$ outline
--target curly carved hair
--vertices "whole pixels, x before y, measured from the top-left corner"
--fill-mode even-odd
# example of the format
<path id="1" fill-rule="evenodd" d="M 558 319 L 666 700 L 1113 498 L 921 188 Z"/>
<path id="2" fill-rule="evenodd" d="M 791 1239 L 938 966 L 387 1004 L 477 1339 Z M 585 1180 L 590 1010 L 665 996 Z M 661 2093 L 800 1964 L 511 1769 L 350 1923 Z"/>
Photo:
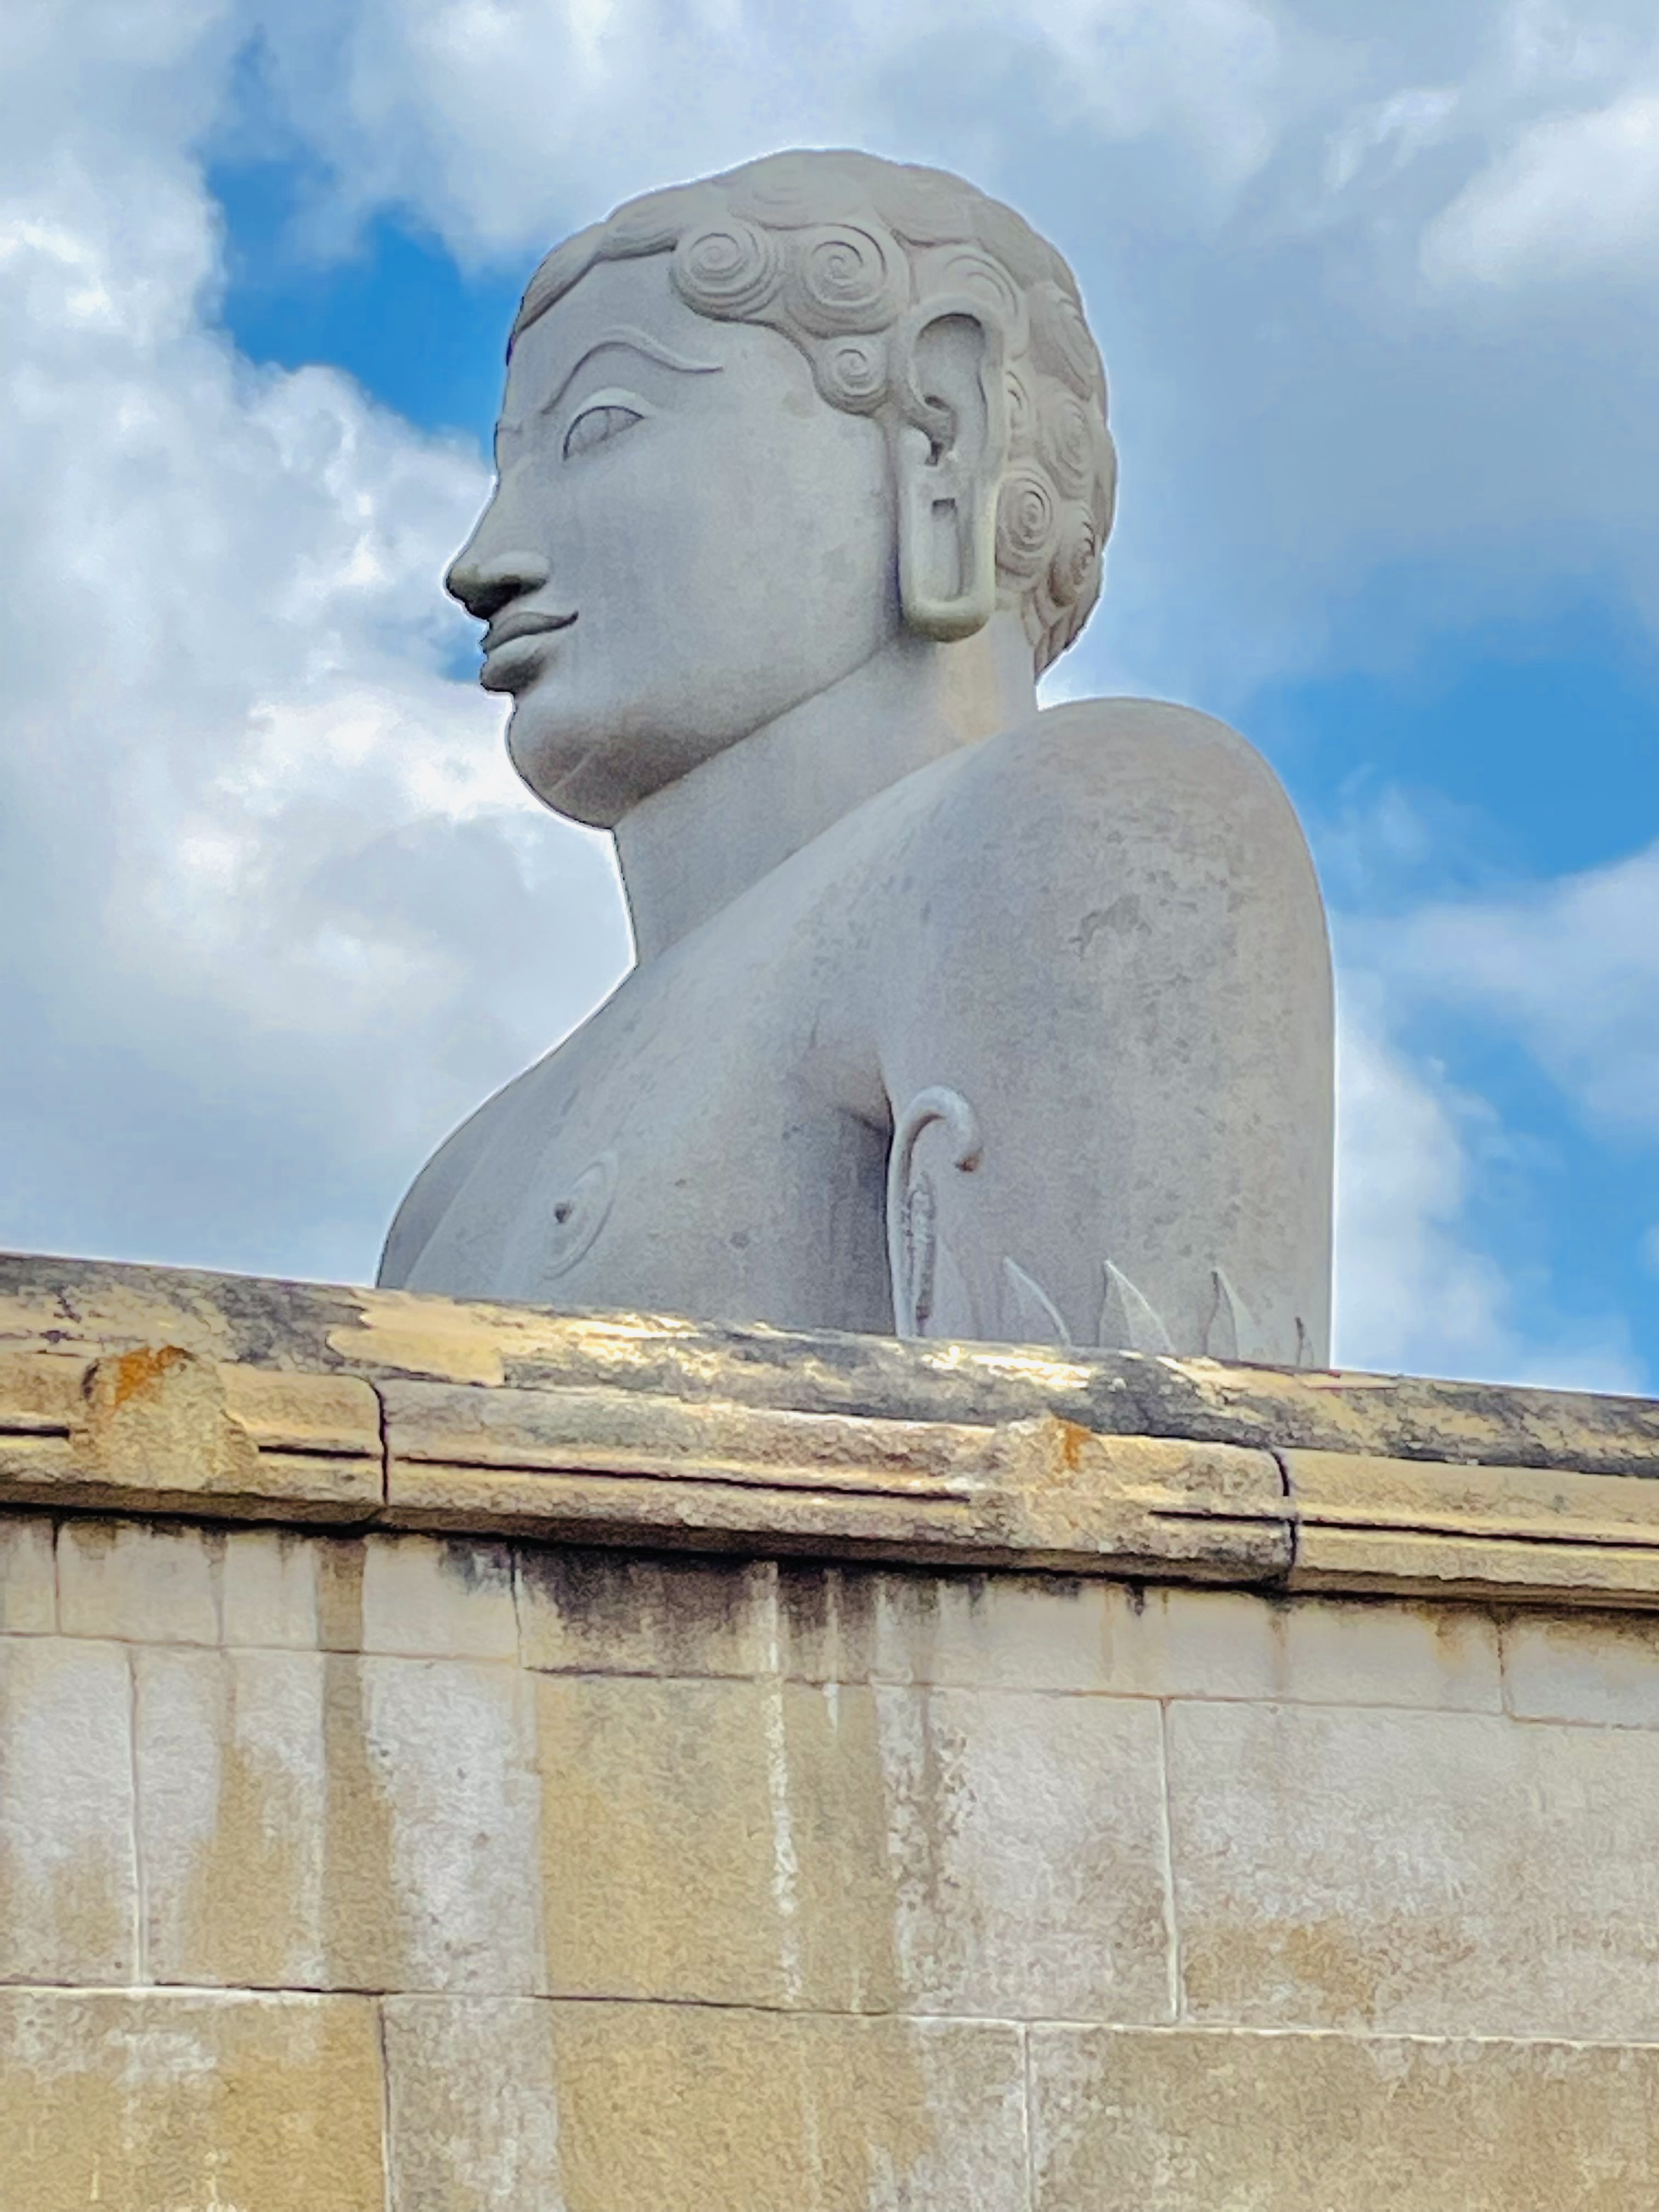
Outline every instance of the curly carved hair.
<path id="1" fill-rule="evenodd" d="M 809 361 L 819 393 L 834 407 L 894 422 L 897 418 L 894 334 L 902 319 L 932 299 L 968 295 L 1002 329 L 1008 444 L 995 526 L 999 599 L 1018 611 L 1040 674 L 1078 635 L 1096 601 L 1115 501 L 1116 457 L 1107 424 L 1105 375 L 1068 265 L 1018 215 L 953 175 L 848 151 L 775 154 L 718 176 L 637 198 L 554 250 L 532 275 L 514 327 L 513 338 L 555 304 L 598 262 L 668 252 L 673 287 L 692 310 L 711 319 L 763 325 L 790 338 Z"/>

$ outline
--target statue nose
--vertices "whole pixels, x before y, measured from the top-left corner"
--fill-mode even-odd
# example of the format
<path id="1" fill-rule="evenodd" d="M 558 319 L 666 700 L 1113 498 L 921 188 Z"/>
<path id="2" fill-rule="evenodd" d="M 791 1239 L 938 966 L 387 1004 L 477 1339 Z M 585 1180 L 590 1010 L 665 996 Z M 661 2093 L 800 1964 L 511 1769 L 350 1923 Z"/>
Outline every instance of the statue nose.
<path id="1" fill-rule="evenodd" d="M 445 578 L 446 588 L 476 618 L 487 622 L 517 598 L 542 587 L 550 578 L 550 568 L 545 559 L 528 552 L 510 550 L 480 559 L 469 547 L 456 558 Z"/>

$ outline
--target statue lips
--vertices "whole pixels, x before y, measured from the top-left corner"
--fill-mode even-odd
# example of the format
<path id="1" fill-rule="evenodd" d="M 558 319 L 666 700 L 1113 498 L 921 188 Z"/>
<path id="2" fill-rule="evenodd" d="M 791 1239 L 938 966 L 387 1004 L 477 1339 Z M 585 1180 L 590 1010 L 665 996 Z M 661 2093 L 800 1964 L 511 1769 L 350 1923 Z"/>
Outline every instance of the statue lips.
<path id="1" fill-rule="evenodd" d="M 527 609 L 507 612 L 489 623 L 480 643 L 483 661 L 479 680 L 485 689 L 511 690 L 521 688 L 534 674 L 543 657 L 533 643 L 571 627 L 577 619 L 577 613 L 553 614 Z M 516 645 L 532 647 L 507 655 L 507 648 Z M 504 664 L 492 668 L 491 662 L 505 655 Z"/>

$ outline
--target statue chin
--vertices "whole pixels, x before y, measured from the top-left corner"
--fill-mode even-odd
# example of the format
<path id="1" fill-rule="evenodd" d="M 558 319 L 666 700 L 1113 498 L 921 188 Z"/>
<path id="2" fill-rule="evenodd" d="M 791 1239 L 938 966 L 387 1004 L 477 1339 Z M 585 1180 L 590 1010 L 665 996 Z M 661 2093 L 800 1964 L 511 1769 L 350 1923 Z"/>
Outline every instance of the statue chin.
<path id="1" fill-rule="evenodd" d="M 597 775 L 604 747 L 600 738 L 576 737 L 537 713 L 534 705 L 521 701 L 515 704 L 507 731 L 507 755 L 518 776 L 534 796 L 554 812 L 589 827 L 611 828 L 620 814 L 584 805 L 584 784 L 610 780 Z"/>
<path id="2" fill-rule="evenodd" d="M 556 710 L 531 693 L 516 703 L 507 732 L 507 755 L 523 783 L 542 803 L 561 817 L 594 829 L 613 830 L 629 811 L 723 747 L 722 739 L 703 745 L 665 740 L 645 729 L 630 727 L 625 708 L 600 721 Z"/>

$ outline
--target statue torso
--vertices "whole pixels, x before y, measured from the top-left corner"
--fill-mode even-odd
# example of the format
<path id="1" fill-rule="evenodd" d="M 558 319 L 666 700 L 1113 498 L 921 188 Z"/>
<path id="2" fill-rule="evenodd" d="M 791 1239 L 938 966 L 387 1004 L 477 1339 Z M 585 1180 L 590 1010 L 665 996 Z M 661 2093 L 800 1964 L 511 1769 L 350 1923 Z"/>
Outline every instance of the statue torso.
<path id="1" fill-rule="evenodd" d="M 381 1273 L 386 1284 L 459 1296 L 875 1332 L 895 1328 L 886 1238 L 889 1150 L 902 1182 L 903 1296 L 927 1283 L 906 1325 L 927 1333 L 1321 1362 L 1328 1342 L 1331 1103 L 1331 983 L 1322 913 L 1306 849 L 1277 780 L 1242 739 L 1190 710 L 1131 701 L 1061 707 L 890 785 L 639 969 L 575 1036 L 482 1108 L 428 1164 L 398 1212 Z"/>
<path id="2" fill-rule="evenodd" d="M 473 1115 L 416 1182 L 389 1242 L 383 1280 L 414 1290 L 582 1308 L 623 1307 L 882 1333 L 893 1326 L 885 1245 L 884 1182 L 890 1127 L 875 1049 L 878 1006 L 903 927 L 902 892 L 893 873 L 912 823 L 935 808 L 955 757 L 889 788 L 629 978 L 579 1031 Z"/>

